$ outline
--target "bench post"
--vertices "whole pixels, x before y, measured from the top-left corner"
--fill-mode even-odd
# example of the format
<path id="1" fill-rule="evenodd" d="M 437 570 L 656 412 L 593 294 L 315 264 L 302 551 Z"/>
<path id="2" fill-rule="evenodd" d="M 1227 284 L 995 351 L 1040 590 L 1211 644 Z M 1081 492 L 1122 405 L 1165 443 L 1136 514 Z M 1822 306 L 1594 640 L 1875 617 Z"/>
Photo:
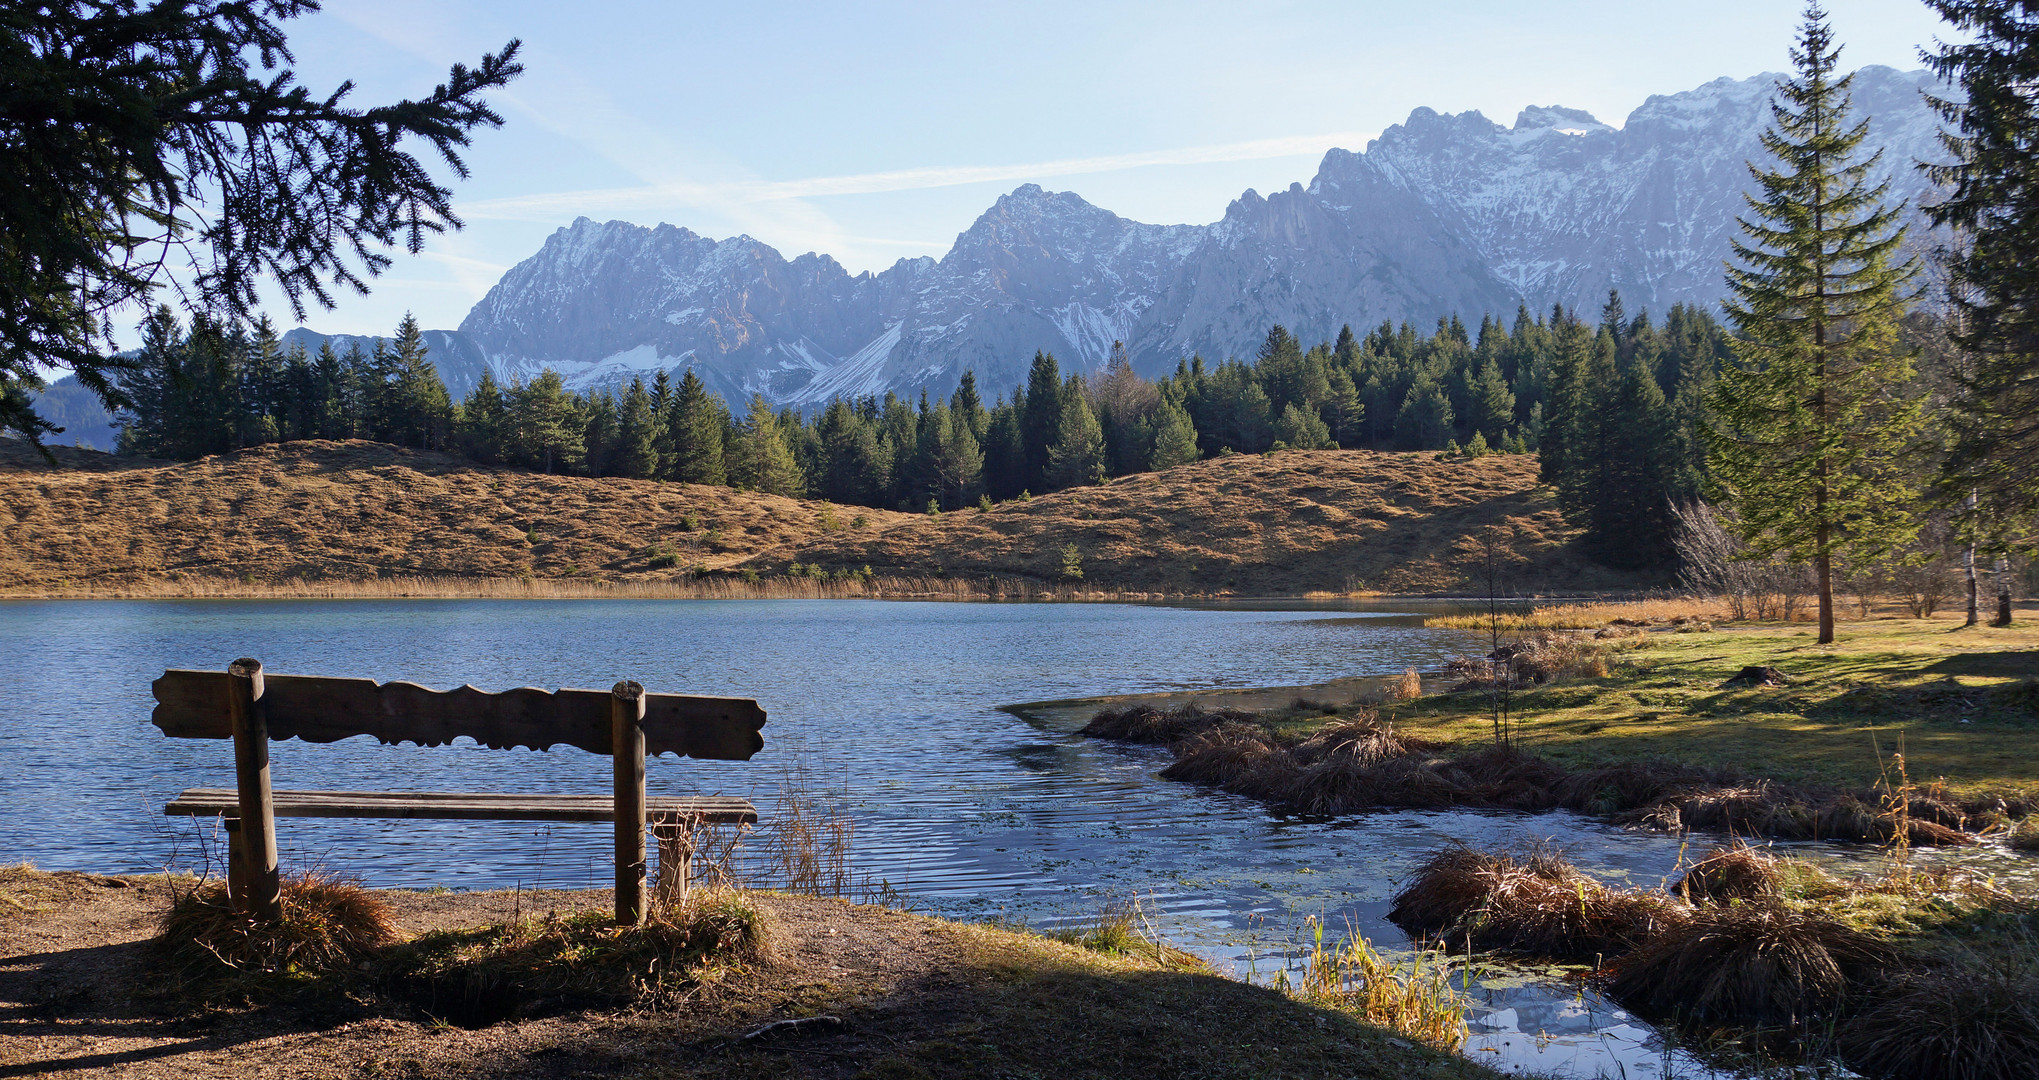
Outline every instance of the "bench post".
<path id="1" fill-rule="evenodd" d="M 267 723 L 262 666 L 258 660 L 243 657 L 229 666 L 229 707 L 235 750 L 239 822 L 238 837 L 245 877 L 240 903 L 262 918 L 273 921 L 281 918 L 279 869 L 272 801 Z"/>
<path id="2" fill-rule="evenodd" d="M 642 724 L 646 707 L 642 685 L 628 680 L 616 683 L 611 696 L 611 732 L 614 777 L 615 867 L 615 919 L 618 925 L 642 925 L 647 913 L 644 888 L 647 868 L 646 830 L 646 744 Z"/>

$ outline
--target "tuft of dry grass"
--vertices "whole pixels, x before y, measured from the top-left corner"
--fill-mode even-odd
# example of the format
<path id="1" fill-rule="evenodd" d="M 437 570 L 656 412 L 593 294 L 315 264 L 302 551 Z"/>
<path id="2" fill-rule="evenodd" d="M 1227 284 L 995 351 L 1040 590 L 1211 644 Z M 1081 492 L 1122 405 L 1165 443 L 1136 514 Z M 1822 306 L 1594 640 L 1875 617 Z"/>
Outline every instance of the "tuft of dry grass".
<path id="1" fill-rule="evenodd" d="M 1452 983 L 1449 961 L 1441 951 L 1419 951 L 1406 963 L 1389 962 L 1355 929 L 1348 926 L 1346 938 L 1327 943 L 1322 920 L 1312 917 L 1307 925 L 1312 938 L 1302 971 L 1292 978 L 1284 971 L 1278 986 L 1297 1000 L 1346 1013 L 1365 1023 L 1396 1032 L 1424 1044 L 1444 1050 L 1457 1050 L 1469 1034 L 1465 1018 L 1469 1000 Z"/>
<path id="2" fill-rule="evenodd" d="M 180 979 L 199 982 L 232 974 L 280 975 L 301 980 L 351 972 L 398 936 L 385 903 L 356 882 L 321 872 L 285 875 L 281 889 L 282 918 L 274 923 L 247 912 L 234 910 L 221 883 L 202 884 L 178 896 L 163 920 L 157 944 L 171 972 Z"/>
<path id="3" fill-rule="evenodd" d="M 2006 839 L 2007 844 L 2015 850 L 2028 851 L 2039 851 L 2039 813 L 2020 818 L 2009 830 Z"/>
<path id="4" fill-rule="evenodd" d="M 1410 667 L 1397 679 L 1386 687 L 1385 696 L 1387 701 L 1394 702 L 1410 701 L 1422 696 L 1423 689 L 1420 675 L 1414 667 Z"/>
<path id="5" fill-rule="evenodd" d="M 1431 856 L 1396 898 L 1387 918 L 1413 935 L 1478 947 L 1520 950 L 1540 955 L 1585 959 L 1625 952 L 1684 920 L 1687 910 L 1662 894 L 1610 888 L 1584 875 L 1555 851 L 1539 850 L 1520 858 L 1453 845 Z"/>
<path id="6" fill-rule="evenodd" d="M 1226 709 L 1206 710 L 1193 700 L 1175 709 L 1165 710 L 1143 705 L 1101 711 L 1078 733 L 1089 737 L 1128 742 L 1150 744 L 1174 743 L 1224 724 L 1255 720 L 1252 714 Z"/>
<path id="7" fill-rule="evenodd" d="M 1826 916 L 1773 903 L 1743 902 L 1701 905 L 1676 924 L 1666 926 L 1618 962 L 1609 993 L 1630 1006 L 1691 1021 L 1755 1022 L 1803 1025 L 1812 1017 L 1832 1015 L 1898 957 L 1889 944 Z"/>
<path id="8" fill-rule="evenodd" d="M 1715 848 L 1688 870 L 1670 890 L 1691 903 L 1720 903 L 1772 899 L 1780 895 L 1782 878 L 1774 858 L 1753 849 L 1738 839 L 1732 846 Z"/>
<path id="9" fill-rule="evenodd" d="M 1963 949 L 1957 961 L 1900 977 L 1885 999 L 1840 1025 L 1838 1045 L 1847 1064 L 1866 1075 L 1924 1080 L 2019 1080 L 2039 1075 L 2039 942 L 2026 930 L 1985 949 Z"/>

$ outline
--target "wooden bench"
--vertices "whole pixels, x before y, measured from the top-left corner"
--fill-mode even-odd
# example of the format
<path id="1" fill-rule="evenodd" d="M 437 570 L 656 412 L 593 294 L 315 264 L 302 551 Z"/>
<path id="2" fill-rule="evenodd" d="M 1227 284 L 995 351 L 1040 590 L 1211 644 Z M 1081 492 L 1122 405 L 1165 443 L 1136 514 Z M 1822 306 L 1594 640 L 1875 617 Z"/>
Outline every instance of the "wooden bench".
<path id="1" fill-rule="evenodd" d="M 646 693 L 636 682 L 619 682 L 611 691 L 518 689 L 492 694 L 467 686 L 443 693 L 405 682 L 266 674 L 257 660 L 241 659 L 224 672 L 169 670 L 152 685 L 158 703 L 151 719 L 167 736 L 234 740 L 237 789 L 190 789 L 165 806 L 165 814 L 220 817 L 230 834 L 228 888 L 234 900 L 269 918 L 278 917 L 280 884 L 274 817 L 323 817 L 615 822 L 617 921 L 634 925 L 645 918 L 646 826 L 651 824 L 660 841 L 660 885 L 684 891 L 688 879 L 692 830 L 698 826 L 754 823 L 757 810 L 745 799 L 729 797 L 648 797 L 645 784 L 645 758 L 668 752 L 702 759 L 747 760 L 761 748 L 765 713 L 754 700 Z M 274 738 L 326 743 L 365 734 L 384 742 L 439 746 L 467 736 L 486 748 L 547 750 L 561 743 L 613 758 L 614 791 L 608 795 L 487 793 L 280 791 L 271 788 L 267 743 Z"/>

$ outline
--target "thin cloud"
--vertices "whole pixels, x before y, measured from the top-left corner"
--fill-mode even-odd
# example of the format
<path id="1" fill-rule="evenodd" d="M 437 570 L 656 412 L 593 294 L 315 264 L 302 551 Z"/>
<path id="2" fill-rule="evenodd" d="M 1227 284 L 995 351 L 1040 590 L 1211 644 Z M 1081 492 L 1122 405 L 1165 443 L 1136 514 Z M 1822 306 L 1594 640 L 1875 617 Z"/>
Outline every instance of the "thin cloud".
<path id="1" fill-rule="evenodd" d="M 462 213 L 479 219 L 552 220 L 561 214 L 656 209 L 687 203 L 770 203 L 815 198 L 931 189 L 981 183 L 1004 183 L 1066 176 L 1102 174 L 1152 166 L 1184 166 L 1314 155 L 1338 145 L 1363 145 L 1374 136 L 1368 133 L 1342 132 L 1009 165 L 933 167 L 781 181 L 747 181 L 728 183 L 668 183 L 515 196 L 464 204 Z"/>

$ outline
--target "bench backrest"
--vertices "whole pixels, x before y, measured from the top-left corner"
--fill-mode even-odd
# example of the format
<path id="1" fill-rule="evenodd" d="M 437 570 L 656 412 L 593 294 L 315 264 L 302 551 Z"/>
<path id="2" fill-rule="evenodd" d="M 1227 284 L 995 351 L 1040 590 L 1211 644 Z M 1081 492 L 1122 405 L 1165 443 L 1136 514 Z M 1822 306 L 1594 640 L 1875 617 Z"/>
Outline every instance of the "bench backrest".
<path id="1" fill-rule="evenodd" d="M 463 735 L 488 748 L 547 750 L 562 743 L 604 756 L 612 754 L 611 691 L 522 688 L 492 694 L 467 685 L 444 693 L 406 682 L 264 673 L 262 700 L 270 740 L 298 739 L 325 744 L 365 733 L 386 744 L 446 745 Z M 766 714 L 753 699 L 646 693 L 642 728 L 647 756 L 669 753 L 700 759 L 748 760 L 762 748 Z M 169 670 L 152 684 L 157 703 L 151 719 L 168 737 L 231 739 L 232 676 L 226 671 Z"/>
<path id="2" fill-rule="evenodd" d="M 645 917 L 646 756 L 669 752 L 697 758 L 747 760 L 761 749 L 765 713 L 754 700 L 646 693 L 637 682 L 619 682 L 611 691 L 519 689 L 493 694 L 467 686 L 443 693 L 407 682 L 268 674 L 257 660 L 243 658 L 223 672 L 170 670 L 152 684 L 158 704 L 151 719 L 169 737 L 233 739 L 237 782 L 237 845 L 246 869 L 247 887 L 240 900 L 269 920 L 282 918 L 268 742 L 295 737 L 318 744 L 369 734 L 386 744 L 445 745 L 464 735 L 489 748 L 573 746 L 612 758 L 616 847 L 616 911 L 619 924 L 641 923 Z"/>

